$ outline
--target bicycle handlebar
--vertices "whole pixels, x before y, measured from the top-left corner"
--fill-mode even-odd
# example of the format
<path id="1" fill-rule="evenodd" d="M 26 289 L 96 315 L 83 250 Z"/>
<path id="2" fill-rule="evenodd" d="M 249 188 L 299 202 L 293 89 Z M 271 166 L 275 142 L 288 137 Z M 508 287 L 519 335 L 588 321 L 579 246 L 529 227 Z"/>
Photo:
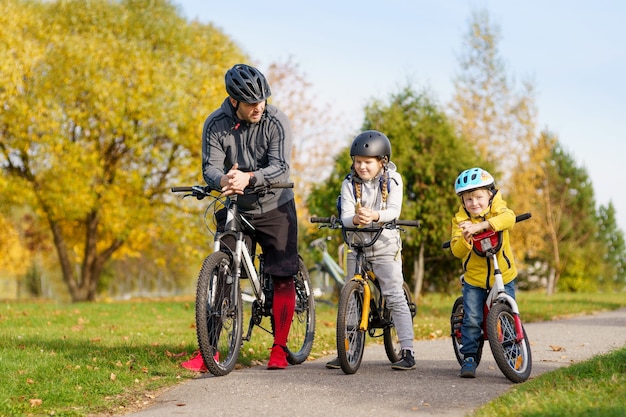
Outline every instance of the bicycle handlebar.
<path id="1" fill-rule="evenodd" d="M 330 217 L 311 217 L 310 220 L 311 223 L 326 223 L 330 224 L 336 228 L 343 227 L 341 221 L 335 215 Z M 422 223 L 418 220 L 396 220 L 391 222 L 387 222 L 388 225 L 405 226 L 420 227 Z M 354 229 L 360 231 L 376 231 L 380 229 L 380 227 L 373 227 L 369 228 L 347 228 L 351 230 Z"/>
<path id="2" fill-rule="evenodd" d="M 516 216 L 516 223 L 518 223 L 528 219 L 532 217 L 532 213 L 528 212 Z M 450 241 L 447 241 L 442 244 L 442 248 L 445 249 L 449 248 L 451 243 Z"/>
<path id="3" fill-rule="evenodd" d="M 207 186 L 197 185 L 195 186 L 179 186 L 171 187 L 171 192 L 176 193 L 183 192 L 187 192 L 199 199 L 201 199 L 209 195 L 211 191 L 221 191 L 219 190 L 215 190 Z M 265 185 L 259 185 L 254 187 L 249 193 L 259 193 L 275 188 L 293 188 L 295 183 L 289 182 L 287 183 L 277 183 Z"/>

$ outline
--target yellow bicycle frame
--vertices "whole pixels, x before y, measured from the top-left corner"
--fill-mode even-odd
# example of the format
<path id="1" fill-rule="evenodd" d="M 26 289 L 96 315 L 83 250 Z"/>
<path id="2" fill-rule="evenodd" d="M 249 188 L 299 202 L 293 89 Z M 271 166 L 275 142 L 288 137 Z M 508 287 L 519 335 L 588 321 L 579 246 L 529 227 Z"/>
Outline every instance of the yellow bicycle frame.
<path id="1" fill-rule="evenodd" d="M 362 314 L 360 323 L 359 328 L 360 331 L 367 331 L 369 326 L 369 317 L 371 305 L 371 290 L 369 285 L 365 279 L 359 273 L 353 276 L 352 280 L 361 282 L 364 290 Z M 368 276 L 372 281 L 376 278 L 372 271 L 367 271 Z"/>

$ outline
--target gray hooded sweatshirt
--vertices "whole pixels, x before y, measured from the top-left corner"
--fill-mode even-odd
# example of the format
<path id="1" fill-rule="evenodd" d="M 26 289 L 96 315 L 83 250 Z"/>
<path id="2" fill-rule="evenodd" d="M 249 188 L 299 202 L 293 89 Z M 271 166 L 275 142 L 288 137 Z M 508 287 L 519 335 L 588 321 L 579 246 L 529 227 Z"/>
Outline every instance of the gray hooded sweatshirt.
<path id="1" fill-rule="evenodd" d="M 261 120 L 257 123 L 249 123 L 239 120 L 228 98 L 226 98 L 219 109 L 210 114 L 204 124 L 202 139 L 202 167 L 204 179 L 211 189 L 221 190 L 220 178 L 231 169 L 234 164 L 238 162 L 238 169 L 245 172 L 253 172 L 257 180 L 257 185 L 290 182 L 290 160 L 293 140 L 290 122 L 286 115 L 274 106 L 267 104 Z M 277 208 L 294 198 L 293 190 L 288 188 L 276 188 L 262 197 L 247 193 L 237 198 L 240 210 L 254 214 L 264 213 Z"/>

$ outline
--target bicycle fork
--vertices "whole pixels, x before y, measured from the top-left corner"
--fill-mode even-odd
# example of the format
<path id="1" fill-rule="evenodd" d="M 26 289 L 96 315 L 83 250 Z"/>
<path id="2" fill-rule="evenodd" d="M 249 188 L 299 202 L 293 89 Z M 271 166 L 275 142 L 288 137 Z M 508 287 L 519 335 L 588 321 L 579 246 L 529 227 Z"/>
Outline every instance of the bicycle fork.
<path id="1" fill-rule="evenodd" d="M 494 276 L 495 284 L 498 289 L 498 294 L 496 295 L 496 299 L 501 298 L 505 299 L 507 304 L 511 307 L 514 320 L 515 332 L 516 333 L 515 342 L 518 343 L 524 339 L 524 333 L 517 304 L 513 297 L 509 296 L 504 289 L 504 284 L 502 278 L 502 273 L 499 267 L 496 255 L 492 253 L 492 258 L 494 265 Z M 488 304 L 492 306 L 492 302 L 488 298 Z M 486 335 L 486 328 L 485 333 Z"/>
<path id="2" fill-rule="evenodd" d="M 371 309 L 371 288 L 361 274 L 357 274 L 351 279 L 360 283 L 363 288 L 363 306 L 361 314 L 361 318 L 359 326 L 359 330 L 364 332 L 368 330 L 369 324 L 369 317 Z"/>

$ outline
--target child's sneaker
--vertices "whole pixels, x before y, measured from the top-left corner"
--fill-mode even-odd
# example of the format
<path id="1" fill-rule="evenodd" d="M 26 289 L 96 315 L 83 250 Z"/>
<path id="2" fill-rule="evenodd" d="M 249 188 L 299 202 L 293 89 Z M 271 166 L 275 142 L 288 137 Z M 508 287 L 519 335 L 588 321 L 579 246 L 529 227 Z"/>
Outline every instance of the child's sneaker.
<path id="1" fill-rule="evenodd" d="M 197 372 L 208 372 L 204 362 L 199 350 L 194 352 L 194 356 L 187 361 L 182 363 L 181 366 L 187 369 Z"/>
<path id="2" fill-rule="evenodd" d="M 326 363 L 326 368 L 331 369 L 340 369 L 341 367 L 338 357 Z"/>
<path id="3" fill-rule="evenodd" d="M 392 364 L 392 369 L 399 370 L 410 370 L 416 368 L 416 363 L 412 352 L 405 348 L 402 352 L 401 360 Z"/>
<path id="4" fill-rule="evenodd" d="M 474 358 L 472 357 L 467 357 L 469 358 L 465 358 L 463 364 L 461 368 L 460 377 L 465 378 L 475 378 L 476 376 L 476 372 L 477 364 Z"/>
<path id="5" fill-rule="evenodd" d="M 286 347 L 274 344 L 276 345 L 273 345 L 267 367 L 267 369 L 285 369 L 289 365 L 287 359 Z"/>

